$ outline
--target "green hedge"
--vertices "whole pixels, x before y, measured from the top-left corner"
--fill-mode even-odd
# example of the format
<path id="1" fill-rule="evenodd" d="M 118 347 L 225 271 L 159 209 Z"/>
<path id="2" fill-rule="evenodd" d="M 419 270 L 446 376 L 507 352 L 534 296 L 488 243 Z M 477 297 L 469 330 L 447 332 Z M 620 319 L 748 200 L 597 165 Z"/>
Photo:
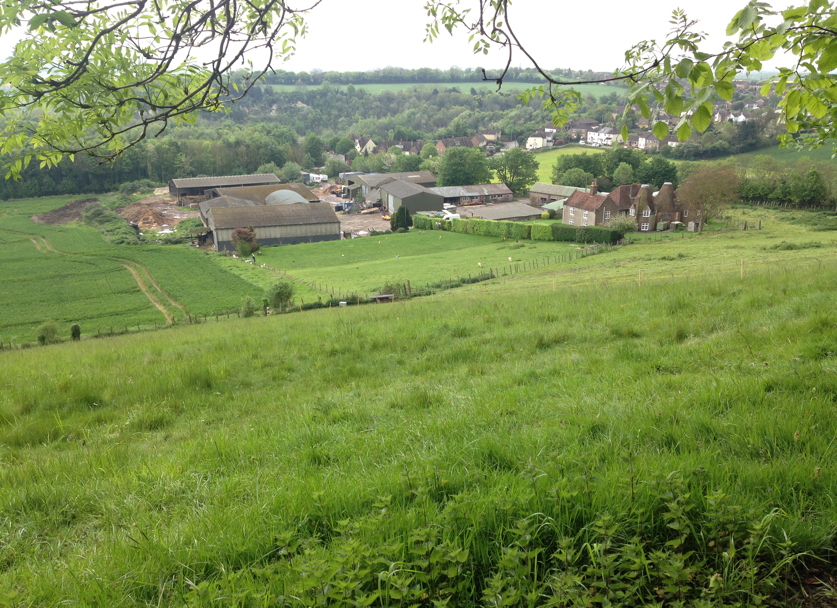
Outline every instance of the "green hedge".
<path id="1" fill-rule="evenodd" d="M 556 223 L 552 225 L 552 240 L 559 241 L 586 243 L 600 243 L 615 244 L 620 240 L 621 236 L 620 231 L 613 229 L 593 226 L 581 227 L 570 226 Z"/>
<path id="2" fill-rule="evenodd" d="M 507 238 L 519 240 L 531 239 L 531 225 L 508 221 L 498 221 L 482 219 L 456 219 L 452 221 L 452 230 L 459 233 L 493 237 L 498 238 Z"/>
<path id="3" fill-rule="evenodd" d="M 550 241 L 554 240 L 552 226 L 551 224 L 534 224 L 531 228 L 531 239 L 539 241 Z"/>

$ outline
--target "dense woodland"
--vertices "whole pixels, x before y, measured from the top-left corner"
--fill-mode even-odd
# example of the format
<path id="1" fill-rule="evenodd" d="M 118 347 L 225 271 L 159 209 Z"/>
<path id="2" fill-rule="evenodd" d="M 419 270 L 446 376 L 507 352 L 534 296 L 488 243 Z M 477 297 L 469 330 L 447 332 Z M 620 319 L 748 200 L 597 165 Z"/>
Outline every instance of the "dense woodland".
<path id="1" fill-rule="evenodd" d="M 345 154 L 346 135 L 365 135 L 377 140 L 434 140 L 446 137 L 469 135 L 486 128 L 501 129 L 504 138 L 523 142 L 534 131 L 552 120 L 538 99 L 525 104 L 518 98 L 519 87 L 508 86 L 499 91 L 469 88 L 466 83 L 482 80 L 481 70 L 406 70 L 390 68 L 373 72 L 358 73 L 301 73 L 277 72 L 252 89 L 249 95 L 224 113 L 200 115 L 194 125 L 171 127 L 129 149 L 113 163 L 100 164 L 95 158 L 79 155 L 45 171 L 33 164 L 25 170 L 21 181 L 6 180 L 0 183 L 0 199 L 66 194 L 95 193 L 116 190 L 122 183 L 147 179 L 161 184 L 178 177 L 251 173 L 268 166 L 292 175 L 298 166 L 308 170 L 326 163 L 325 149 Z M 674 159 L 701 160 L 744 152 L 776 144 L 776 129 L 772 111 L 769 107 L 753 120 L 742 124 L 718 123 L 702 135 L 696 134 L 681 146 L 663 149 L 660 155 Z M 574 116 L 636 127 L 639 116 L 630 109 L 622 119 L 626 99 L 612 92 L 597 97 L 588 94 Z M 449 81 L 450 86 L 406 87 L 402 90 L 373 93 L 352 84 L 338 86 L 329 83 Z M 525 70 L 511 70 L 508 82 L 532 81 L 534 75 Z M 390 169 L 393 161 L 359 163 L 368 170 Z M 321 86 L 296 86 L 293 90 L 277 91 L 270 85 L 290 83 Z M 558 70 L 562 77 L 579 76 L 576 71 Z M 734 104 L 744 104 L 744 98 L 739 95 Z M 413 169 L 406 160 L 398 165 Z M 600 75 L 583 73 L 584 78 Z"/>

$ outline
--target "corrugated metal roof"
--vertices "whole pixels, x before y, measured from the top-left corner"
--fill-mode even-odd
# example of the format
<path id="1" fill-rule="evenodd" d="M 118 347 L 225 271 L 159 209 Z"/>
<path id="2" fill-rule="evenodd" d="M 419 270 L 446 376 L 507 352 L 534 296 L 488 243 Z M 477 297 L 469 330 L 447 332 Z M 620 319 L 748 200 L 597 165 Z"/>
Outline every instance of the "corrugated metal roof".
<path id="1" fill-rule="evenodd" d="M 511 218 L 539 218 L 543 211 L 522 203 L 504 203 L 490 206 L 476 206 L 467 208 L 467 214 L 471 213 L 475 216 L 493 220 L 503 220 Z"/>
<path id="2" fill-rule="evenodd" d="M 455 186 L 436 187 L 430 188 L 430 191 L 441 195 L 450 198 L 472 196 L 508 195 L 512 194 L 511 190 L 504 184 L 481 184 L 477 185 Z"/>
<path id="3" fill-rule="evenodd" d="M 382 185 L 380 189 L 401 199 L 410 196 L 423 193 L 432 193 L 429 189 L 414 183 L 395 180 Z"/>
<path id="4" fill-rule="evenodd" d="M 259 204 L 263 204 L 268 195 L 278 190 L 291 190 L 298 193 L 309 202 L 317 202 L 320 198 L 312 192 L 309 188 L 302 184 L 293 183 L 291 184 L 273 184 L 253 186 L 231 187 L 221 187 L 213 189 L 220 195 L 225 195 L 247 200 L 251 200 Z"/>
<path id="5" fill-rule="evenodd" d="M 578 190 L 585 192 L 589 192 L 589 189 L 568 186 L 540 183 L 535 183 L 530 189 L 530 193 L 543 194 L 568 197 Z"/>
<path id="6" fill-rule="evenodd" d="M 550 210 L 555 211 L 559 211 L 563 209 L 564 204 L 564 200 L 559 200 L 549 203 L 545 204 L 541 206 L 541 208 Z"/>
<path id="7" fill-rule="evenodd" d="M 254 206 L 257 204 L 252 201 L 226 196 L 221 196 L 200 203 L 199 207 L 201 214 L 205 217 L 207 214 L 209 209 L 214 208 L 243 207 Z"/>
<path id="8" fill-rule="evenodd" d="M 251 226 L 256 227 L 300 225 L 309 224 L 340 223 L 331 205 L 325 202 L 316 203 L 285 205 L 214 208 L 209 209 L 210 225 L 215 229 L 226 229 Z"/>
<path id="9" fill-rule="evenodd" d="M 362 181 L 371 187 L 377 187 L 392 180 L 407 182 L 418 183 L 436 182 L 437 179 L 435 175 L 428 171 L 419 171 L 415 172 L 390 173 L 384 174 L 373 174 L 358 176 L 358 180 Z"/>
<path id="10" fill-rule="evenodd" d="M 280 183 L 280 179 L 273 174 L 254 174 L 252 175 L 189 178 L 173 179 L 170 182 L 177 188 L 197 188 L 228 187 L 263 184 L 270 183 Z"/>
<path id="11" fill-rule="evenodd" d="M 289 190 L 278 190 L 268 195 L 265 200 L 265 205 L 283 205 L 304 204 L 308 204 L 308 201 L 295 191 Z"/>

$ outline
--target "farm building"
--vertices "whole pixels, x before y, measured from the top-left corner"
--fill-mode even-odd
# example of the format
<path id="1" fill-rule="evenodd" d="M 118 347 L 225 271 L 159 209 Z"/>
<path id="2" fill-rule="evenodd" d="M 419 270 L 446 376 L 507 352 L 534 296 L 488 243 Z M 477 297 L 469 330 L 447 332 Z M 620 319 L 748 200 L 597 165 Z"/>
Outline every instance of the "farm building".
<path id="1" fill-rule="evenodd" d="M 458 208 L 457 211 L 463 219 L 467 217 L 475 217 L 492 220 L 522 221 L 535 219 L 539 219 L 542 212 L 534 208 L 527 204 L 513 202 L 487 206 L 469 207 Z"/>
<path id="2" fill-rule="evenodd" d="M 223 196 L 228 196 L 246 200 L 250 200 L 257 204 L 264 204 L 267 197 L 272 193 L 278 190 L 289 190 L 299 193 L 307 202 L 319 202 L 319 197 L 312 192 L 306 185 L 294 183 L 292 184 L 277 184 L 236 187 L 221 187 L 210 190 L 208 194 L 212 198 Z"/>
<path id="3" fill-rule="evenodd" d="M 584 192 L 589 192 L 589 190 L 570 186 L 557 185 L 541 183 L 536 183 L 530 189 L 530 205 L 540 208 L 546 205 L 557 201 L 561 203 L 567 199 L 577 190 Z M 563 203 L 555 207 L 549 207 L 555 210 L 559 210 L 563 208 Z"/>
<path id="4" fill-rule="evenodd" d="M 436 185 L 437 179 L 435 175 L 428 171 L 419 171 L 415 172 L 365 174 L 351 177 L 349 181 L 349 185 L 360 184 L 363 195 L 368 201 L 374 199 L 377 195 L 378 190 L 382 185 L 396 181 L 412 183 L 427 187 L 431 187 Z"/>
<path id="5" fill-rule="evenodd" d="M 514 197 L 512 191 L 504 184 L 484 184 L 480 185 L 456 186 L 435 187 L 429 189 L 429 190 L 444 197 L 444 203 L 456 206 L 467 205 L 482 204 L 492 202 L 508 202 L 513 201 Z"/>
<path id="6" fill-rule="evenodd" d="M 435 193 L 421 185 L 409 182 L 399 181 L 392 181 L 380 186 L 380 194 L 381 200 L 390 213 L 395 213 L 403 204 L 411 214 L 424 211 L 442 211 L 444 199 L 440 194 Z"/>
<path id="7" fill-rule="evenodd" d="M 248 186 L 255 186 L 271 184 L 279 184 L 280 180 L 273 174 L 250 175 L 173 179 L 169 181 L 169 191 L 171 196 L 178 204 L 189 203 L 198 203 L 208 198 L 208 191 L 214 188 L 222 188 Z"/>
<path id="8" fill-rule="evenodd" d="M 207 213 L 208 227 L 212 230 L 217 251 L 231 251 L 235 249 L 232 243 L 232 231 L 237 228 L 251 226 L 255 229 L 257 241 L 262 245 L 283 245 L 334 240 L 339 240 L 341 235 L 339 221 L 331 205 L 325 202 L 310 203 L 304 202 L 286 204 L 219 207 L 211 207 Z"/>

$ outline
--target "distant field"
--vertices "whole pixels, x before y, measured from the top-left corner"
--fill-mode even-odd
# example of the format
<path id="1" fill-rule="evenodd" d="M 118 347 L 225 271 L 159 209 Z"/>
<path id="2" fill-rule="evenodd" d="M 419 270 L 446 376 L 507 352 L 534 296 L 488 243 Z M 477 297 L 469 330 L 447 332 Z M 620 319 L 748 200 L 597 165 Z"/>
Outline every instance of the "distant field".
<path id="1" fill-rule="evenodd" d="M 478 91 L 497 91 L 497 85 L 492 82 L 477 82 L 473 83 L 386 83 L 355 85 L 358 89 L 363 89 L 371 93 L 377 93 L 385 91 L 399 91 L 413 87 L 424 89 L 437 89 L 441 91 L 452 88 L 456 88 L 461 92 L 469 92 L 472 87 Z M 574 87 L 584 96 L 593 95 L 597 98 L 614 92 L 623 95 L 627 92 L 626 88 L 610 85 L 591 85 L 587 84 Z M 543 83 L 529 83 L 511 82 L 504 84 L 501 90 L 504 92 L 521 91 Z M 298 86 L 294 85 L 264 85 L 272 87 L 277 92 L 312 89 L 319 89 L 319 85 Z M 342 89 L 345 85 L 334 85 Z"/>
<path id="2" fill-rule="evenodd" d="M 386 284 L 410 282 L 415 289 L 428 283 L 477 275 L 491 268 L 502 268 L 509 265 L 510 256 L 515 263 L 524 263 L 566 253 L 574 248 L 567 243 L 523 241 L 519 243 L 494 238 L 433 231 L 424 233 L 414 230 L 406 234 L 398 234 L 341 241 L 266 248 L 259 261 L 287 272 L 296 278 L 333 287 L 340 293 L 374 294 Z"/>
<path id="3" fill-rule="evenodd" d="M 572 145 L 542 153 L 535 154 L 535 157 L 539 163 L 538 178 L 538 182 L 552 184 L 553 183 L 552 168 L 558 157 L 571 154 L 579 154 L 585 152 L 595 154 L 602 153 L 604 149 L 580 145 Z"/>
<path id="4" fill-rule="evenodd" d="M 737 155 L 738 158 L 751 158 L 761 155 L 767 155 L 781 162 L 794 163 L 802 159 L 807 158 L 817 161 L 827 162 L 832 160 L 833 151 L 832 146 L 827 146 L 814 150 L 798 150 L 791 148 L 782 148 L 777 146 Z"/>

